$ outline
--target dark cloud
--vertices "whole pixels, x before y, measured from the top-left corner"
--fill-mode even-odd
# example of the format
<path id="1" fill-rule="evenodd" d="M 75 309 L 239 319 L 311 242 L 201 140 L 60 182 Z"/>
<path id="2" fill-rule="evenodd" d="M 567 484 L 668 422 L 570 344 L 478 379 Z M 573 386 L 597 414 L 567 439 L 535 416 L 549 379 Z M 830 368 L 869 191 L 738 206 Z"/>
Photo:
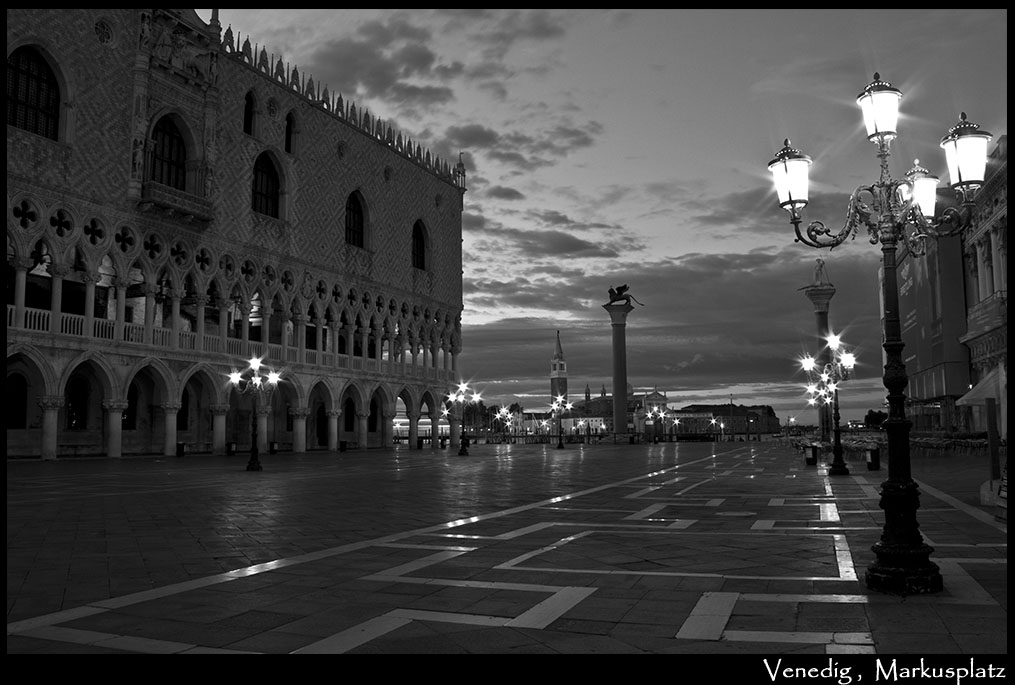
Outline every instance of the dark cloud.
<path id="1" fill-rule="evenodd" d="M 452 126 L 447 129 L 444 136 L 454 147 L 484 150 L 490 149 L 497 145 L 502 135 L 492 128 L 478 124 L 468 124 L 463 126 Z"/>
<path id="2" fill-rule="evenodd" d="M 524 200 L 526 196 L 519 191 L 513 188 L 509 188 L 502 186 L 493 186 L 484 191 L 486 196 L 494 199 L 510 201 L 515 201 Z"/>

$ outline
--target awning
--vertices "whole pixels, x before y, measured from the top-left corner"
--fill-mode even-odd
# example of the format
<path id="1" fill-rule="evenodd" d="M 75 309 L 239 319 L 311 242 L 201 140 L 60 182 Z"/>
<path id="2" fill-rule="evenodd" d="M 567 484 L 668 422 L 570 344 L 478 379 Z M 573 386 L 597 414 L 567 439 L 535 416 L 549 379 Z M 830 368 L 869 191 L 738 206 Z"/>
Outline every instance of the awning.
<path id="1" fill-rule="evenodd" d="M 985 398 L 993 398 L 996 400 L 1000 397 L 999 388 L 999 371 L 996 369 L 986 376 L 968 392 L 955 402 L 958 406 L 966 405 L 970 406 L 977 405 L 985 405 Z"/>

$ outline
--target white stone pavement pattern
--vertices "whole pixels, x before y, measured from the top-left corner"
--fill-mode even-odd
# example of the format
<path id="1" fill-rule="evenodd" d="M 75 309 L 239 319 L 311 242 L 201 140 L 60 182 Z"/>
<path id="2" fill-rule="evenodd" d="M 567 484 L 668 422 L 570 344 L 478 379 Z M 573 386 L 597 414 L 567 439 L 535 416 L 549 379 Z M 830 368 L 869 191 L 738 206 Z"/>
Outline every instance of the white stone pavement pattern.
<path id="1" fill-rule="evenodd" d="M 638 445 L 473 445 L 469 457 L 434 449 L 277 456 L 265 461 L 265 473 L 240 473 L 242 458 L 201 458 L 8 465 L 8 653 L 56 652 L 195 653 L 785 653 L 789 654 L 1006 653 L 1006 580 L 1006 523 L 922 481 L 921 529 L 945 578 L 945 593 L 903 598 L 867 592 L 862 575 L 883 525 L 877 491 L 887 472 L 868 472 L 862 463 L 850 463 L 851 475 L 831 477 L 783 444 L 768 442 Z M 46 542 L 32 542 L 33 515 L 36 537 L 57 539 L 53 532 L 77 523 L 68 544 L 81 552 L 55 563 Z M 55 611 L 11 618 L 44 589 L 68 599 Z M 112 577 L 136 551 L 143 559 L 131 572 L 138 591 L 117 594 Z M 112 589 L 75 604 L 74 580 L 103 583 Z M 95 518 L 100 517 L 104 552 L 83 543 Z M 188 561 L 187 579 L 168 583 L 164 567 Z M 67 564 L 66 587 L 58 588 L 61 563 Z M 229 570 L 205 573 L 211 559 Z M 79 571 L 89 560 L 98 570 L 90 576 Z M 12 576 L 25 579 L 12 598 Z M 177 542 L 159 548 L 151 536 Z M 244 555 L 254 564 L 228 567 Z"/>

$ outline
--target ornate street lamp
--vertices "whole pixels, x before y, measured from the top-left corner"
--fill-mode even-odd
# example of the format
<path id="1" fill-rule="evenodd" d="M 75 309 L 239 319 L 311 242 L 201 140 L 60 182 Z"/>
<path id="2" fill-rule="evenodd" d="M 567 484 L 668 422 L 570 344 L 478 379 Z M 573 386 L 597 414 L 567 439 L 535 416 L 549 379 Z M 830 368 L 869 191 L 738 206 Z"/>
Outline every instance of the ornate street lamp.
<path id="1" fill-rule="evenodd" d="M 500 407 L 496 414 L 496 419 L 500 420 L 502 426 L 503 442 L 507 444 L 509 429 L 512 423 L 510 411 L 505 407 Z"/>
<path id="2" fill-rule="evenodd" d="M 811 378 L 812 382 L 806 387 L 811 396 L 809 403 L 813 405 L 824 405 L 831 404 L 833 416 L 833 461 L 828 470 L 828 475 L 849 475 L 849 470 L 843 458 L 841 438 L 839 394 L 839 387 L 842 382 L 849 379 L 851 373 L 856 364 L 855 354 L 847 351 L 839 335 L 831 334 L 825 339 L 832 358 L 822 366 L 814 357 L 808 356 L 801 360 L 801 365 Z"/>
<path id="3" fill-rule="evenodd" d="M 651 419 L 653 423 L 653 441 L 658 443 L 661 431 L 665 427 L 665 423 L 668 413 L 666 406 L 654 406 L 647 412 L 646 419 Z"/>
<path id="4" fill-rule="evenodd" d="M 273 370 L 264 371 L 259 358 L 251 358 L 248 363 L 248 367 L 242 372 L 234 371 L 229 374 L 229 380 L 238 394 L 249 394 L 253 395 L 254 410 L 252 414 L 251 443 L 250 456 L 245 470 L 262 472 L 263 468 L 259 460 L 258 433 L 258 416 L 260 408 L 260 399 L 263 394 L 267 401 L 265 406 L 270 407 L 270 397 L 276 388 L 281 379 L 281 374 Z"/>
<path id="5" fill-rule="evenodd" d="M 561 422 L 561 418 L 564 411 L 570 411 L 573 407 L 573 403 L 567 401 L 563 394 L 556 397 L 551 405 L 551 409 L 556 422 L 556 427 L 558 438 L 557 448 L 563 450 L 564 446 Z"/>
<path id="6" fill-rule="evenodd" d="M 458 454 L 462 456 L 468 456 L 468 438 L 465 429 L 465 421 L 466 407 L 470 405 L 477 405 L 481 398 L 480 393 L 470 391 L 468 384 L 462 381 L 454 392 L 450 393 L 447 398 L 452 407 L 458 407 L 454 413 L 461 415 L 460 428 L 460 448 Z"/>
<path id="7" fill-rule="evenodd" d="M 903 358 L 896 253 L 898 243 L 902 240 L 914 256 L 924 254 L 926 239 L 958 234 L 971 224 L 976 189 L 983 184 L 987 147 L 991 135 L 966 119 L 965 112 L 940 143 L 946 154 L 952 187 L 961 203 L 960 208 L 949 207 L 935 220 L 933 194 L 926 191 L 937 183 L 918 163 L 903 179 L 893 179 L 889 171 L 890 143 L 897 136 L 898 109 L 902 93 L 875 73 L 873 81 L 856 97 L 864 116 L 868 139 L 876 145 L 881 177 L 875 184 L 859 186 L 851 195 L 844 226 L 837 233 L 815 220 L 801 230 L 801 212 L 808 202 L 808 170 L 812 160 L 787 141 L 769 165 L 780 205 L 789 212 L 798 241 L 815 248 L 833 248 L 854 237 L 864 227 L 872 244 L 881 244 L 883 277 L 883 345 L 886 355 L 883 380 L 888 393 L 889 417 L 885 423 L 889 464 L 889 478 L 882 484 L 880 506 L 885 512 L 885 524 L 880 541 L 871 547 L 877 558 L 864 575 L 869 588 L 899 594 L 934 593 L 944 589 L 938 566 L 929 560 L 932 548 L 924 543 L 916 518 L 920 491 L 911 476 L 909 433 L 911 425 L 905 414 L 907 375 Z"/>

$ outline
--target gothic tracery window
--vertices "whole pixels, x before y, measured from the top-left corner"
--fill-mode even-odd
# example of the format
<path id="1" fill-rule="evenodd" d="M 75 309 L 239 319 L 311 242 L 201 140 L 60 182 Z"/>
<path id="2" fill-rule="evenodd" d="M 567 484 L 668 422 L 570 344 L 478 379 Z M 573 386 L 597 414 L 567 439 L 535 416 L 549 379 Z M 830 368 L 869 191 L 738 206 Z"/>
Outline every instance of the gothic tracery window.
<path id="1" fill-rule="evenodd" d="M 178 128 L 169 117 L 165 117 L 158 122 L 153 131 L 154 146 L 152 160 L 151 180 L 182 191 L 186 190 L 186 149 L 184 139 Z"/>
<path id="2" fill-rule="evenodd" d="M 61 104 L 59 86 L 55 75 L 38 51 L 30 47 L 20 47 L 8 57 L 7 80 L 7 124 L 57 141 L 60 109 Z"/>
<path id="3" fill-rule="evenodd" d="M 280 193 L 281 189 L 279 175 L 274 164 L 267 153 L 263 153 L 255 160 L 252 194 L 252 208 L 257 212 L 278 219 L 280 215 Z"/>

